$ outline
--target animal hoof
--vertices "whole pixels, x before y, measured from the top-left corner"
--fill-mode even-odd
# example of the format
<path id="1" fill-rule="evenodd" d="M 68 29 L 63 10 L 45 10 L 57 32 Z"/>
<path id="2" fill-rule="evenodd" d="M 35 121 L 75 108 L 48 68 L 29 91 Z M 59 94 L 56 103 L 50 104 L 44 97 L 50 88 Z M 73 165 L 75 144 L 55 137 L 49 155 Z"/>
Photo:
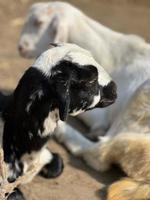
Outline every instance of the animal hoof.
<path id="1" fill-rule="evenodd" d="M 44 166 L 40 173 L 40 175 L 44 177 L 45 178 L 55 178 L 59 176 L 63 171 L 64 167 L 63 161 L 59 154 L 55 153 L 53 153 L 53 157 L 52 161 Z"/>
<path id="2" fill-rule="evenodd" d="M 9 197 L 6 197 L 6 200 L 25 200 L 23 193 L 17 188 L 16 187 L 12 193 L 7 196 Z"/>

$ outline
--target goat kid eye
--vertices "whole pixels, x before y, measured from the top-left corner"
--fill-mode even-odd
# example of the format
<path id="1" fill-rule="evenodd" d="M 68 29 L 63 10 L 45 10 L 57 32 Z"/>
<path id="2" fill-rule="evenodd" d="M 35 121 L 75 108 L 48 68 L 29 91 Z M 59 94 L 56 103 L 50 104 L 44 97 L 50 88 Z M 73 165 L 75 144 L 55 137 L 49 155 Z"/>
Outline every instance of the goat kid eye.
<path id="1" fill-rule="evenodd" d="M 40 20 L 36 20 L 33 22 L 34 26 L 39 27 L 44 23 Z"/>

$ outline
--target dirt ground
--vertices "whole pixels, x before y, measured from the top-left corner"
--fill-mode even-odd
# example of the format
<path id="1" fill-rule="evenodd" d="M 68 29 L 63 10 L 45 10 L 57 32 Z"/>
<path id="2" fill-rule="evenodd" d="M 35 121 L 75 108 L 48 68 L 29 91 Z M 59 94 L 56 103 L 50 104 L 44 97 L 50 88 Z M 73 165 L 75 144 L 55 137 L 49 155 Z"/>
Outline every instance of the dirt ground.
<path id="1" fill-rule="evenodd" d="M 60 153 L 64 159 L 65 165 L 64 173 L 59 178 L 52 180 L 46 180 L 43 178 L 37 176 L 31 183 L 22 187 L 27 200 L 94 200 L 100 200 L 104 199 L 103 194 L 103 190 L 101 190 L 104 186 L 108 184 L 118 177 L 119 171 L 115 169 L 104 174 L 100 174 L 89 168 L 80 160 L 73 157 L 61 146 L 52 141 L 49 144 L 51 150 Z M 17 43 L 25 14 L 29 6 L 36 1 L 30 0 L 0 0 L 0 90 L 12 91 L 15 87 L 19 79 L 26 68 L 31 65 L 33 61 L 24 59 L 20 57 L 17 51 Z M 101 22 L 101 23 L 110 27 L 115 30 L 130 34 L 135 33 L 143 37 L 148 41 L 150 41 L 150 25 L 149 21 L 150 17 L 150 0 L 70 0 L 70 2 L 82 9 L 85 13 Z"/>

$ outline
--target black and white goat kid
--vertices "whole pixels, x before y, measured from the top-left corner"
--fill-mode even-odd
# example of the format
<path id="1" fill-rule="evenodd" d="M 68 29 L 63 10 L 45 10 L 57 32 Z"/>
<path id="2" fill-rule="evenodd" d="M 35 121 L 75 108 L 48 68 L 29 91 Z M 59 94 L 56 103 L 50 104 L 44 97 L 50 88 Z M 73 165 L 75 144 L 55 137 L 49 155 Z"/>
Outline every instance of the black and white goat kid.
<path id="1" fill-rule="evenodd" d="M 47 178 L 56 177 L 61 174 L 63 167 L 63 163 L 61 158 L 58 154 L 50 152 L 46 147 L 46 145 L 51 135 L 54 131 L 59 121 L 65 121 L 68 115 L 75 115 L 95 107 L 104 107 L 113 103 L 116 98 L 116 85 L 102 67 L 97 63 L 89 52 L 73 44 L 57 44 L 43 53 L 41 55 L 29 69 L 25 72 L 13 94 L 9 103 L 3 113 L 4 123 L 3 143 L 4 153 L 4 158 L 9 167 L 9 181 L 14 181 L 19 176 L 25 173 L 31 163 L 35 163 L 42 167 L 40 169 L 40 174 Z"/>

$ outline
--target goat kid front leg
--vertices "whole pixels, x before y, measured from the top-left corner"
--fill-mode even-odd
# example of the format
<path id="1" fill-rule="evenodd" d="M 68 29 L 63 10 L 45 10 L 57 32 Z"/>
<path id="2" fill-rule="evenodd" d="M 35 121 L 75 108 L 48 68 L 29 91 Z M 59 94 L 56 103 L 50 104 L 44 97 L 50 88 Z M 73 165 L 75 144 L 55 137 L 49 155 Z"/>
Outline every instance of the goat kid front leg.
<path id="1" fill-rule="evenodd" d="M 34 153 L 33 153 L 30 155 L 25 155 L 23 159 L 24 167 L 24 174 L 29 169 L 31 165 L 33 165 L 37 166 L 37 169 L 31 178 L 30 182 L 34 177 L 38 172 L 41 176 L 42 176 L 46 178 L 54 178 L 60 175 L 63 171 L 63 169 L 64 167 L 62 158 L 58 155 L 60 154 L 50 152 L 50 150 L 48 148 L 44 147 L 41 151 Z"/>
<path id="2" fill-rule="evenodd" d="M 30 182 L 35 176 L 38 173 L 46 178 L 54 178 L 60 175 L 63 169 L 63 163 L 61 158 L 58 154 L 54 153 L 51 153 L 49 149 L 45 148 L 42 148 L 40 151 L 29 154 L 24 155 L 20 161 L 18 162 L 21 163 L 23 167 L 22 170 L 22 174 L 20 174 L 20 178 L 24 179 L 23 180 L 23 184 Z M 17 188 L 15 188 L 10 194 L 6 195 L 6 199 L 9 200 L 25 200 L 23 193 Z M 11 172 L 8 173 L 13 177 L 11 177 L 9 176 L 10 183 L 11 182 L 18 181 L 17 176 L 16 179 L 11 179 L 14 178 L 14 175 L 16 171 L 15 169 L 11 168 Z M 17 162 L 15 160 L 15 164 L 17 167 L 18 170 Z M 27 177 L 25 178 L 21 178 L 25 176 Z"/>
<path id="3" fill-rule="evenodd" d="M 46 164 L 45 164 L 39 174 L 45 178 L 55 178 L 59 176 L 63 171 L 64 167 L 63 161 L 61 157 L 58 153 L 52 153 L 48 150 L 52 157 L 51 161 L 50 161 Z"/>

